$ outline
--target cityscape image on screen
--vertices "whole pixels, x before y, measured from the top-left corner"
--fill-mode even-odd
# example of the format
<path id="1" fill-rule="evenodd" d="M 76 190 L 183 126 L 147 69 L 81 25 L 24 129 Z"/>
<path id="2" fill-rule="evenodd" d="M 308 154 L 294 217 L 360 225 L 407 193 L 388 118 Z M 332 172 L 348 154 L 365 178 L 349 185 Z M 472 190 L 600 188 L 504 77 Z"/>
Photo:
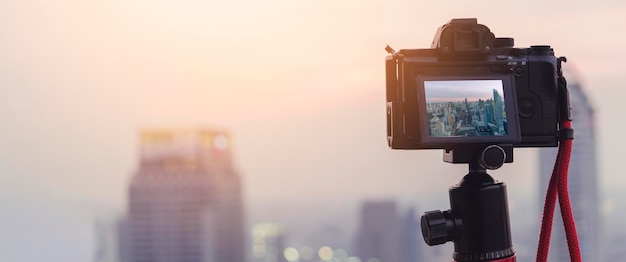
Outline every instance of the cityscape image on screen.
<path id="1" fill-rule="evenodd" d="M 505 104 L 503 97 L 503 80 L 436 80 L 438 81 L 424 81 L 424 88 L 429 135 L 431 137 L 462 137 L 485 136 L 508 136 L 508 131 Z"/>

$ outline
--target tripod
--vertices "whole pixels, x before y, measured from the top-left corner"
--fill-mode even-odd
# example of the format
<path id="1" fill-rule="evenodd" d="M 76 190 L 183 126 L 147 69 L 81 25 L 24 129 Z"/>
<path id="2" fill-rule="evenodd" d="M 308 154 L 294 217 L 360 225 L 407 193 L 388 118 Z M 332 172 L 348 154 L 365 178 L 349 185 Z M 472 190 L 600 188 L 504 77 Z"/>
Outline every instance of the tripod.
<path id="1" fill-rule="evenodd" d="M 429 246 L 441 244 L 450 241 L 454 242 L 454 250 L 453 257 L 454 261 L 482 261 L 515 262 L 516 260 L 511 238 L 506 189 L 505 184 L 494 180 L 485 170 L 490 169 L 497 169 L 505 163 L 513 163 L 513 147 L 509 145 L 491 145 L 451 150 L 444 153 L 444 161 L 451 163 L 469 163 L 469 171 L 458 184 L 454 185 L 449 189 L 450 209 L 446 211 L 431 211 L 424 213 L 421 219 L 422 235 Z"/>

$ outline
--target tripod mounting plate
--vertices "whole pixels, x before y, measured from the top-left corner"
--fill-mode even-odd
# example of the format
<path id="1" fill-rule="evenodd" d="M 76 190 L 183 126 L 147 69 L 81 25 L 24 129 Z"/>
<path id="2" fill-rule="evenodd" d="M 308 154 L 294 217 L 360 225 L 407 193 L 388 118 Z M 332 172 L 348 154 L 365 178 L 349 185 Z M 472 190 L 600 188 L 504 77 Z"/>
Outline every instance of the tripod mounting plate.
<path id="1" fill-rule="evenodd" d="M 501 145 L 478 145 L 458 147 L 450 149 L 446 149 L 444 152 L 443 157 L 444 162 L 451 163 L 468 163 L 470 166 L 470 170 L 476 168 L 494 170 L 500 168 L 505 163 L 513 163 L 513 145 L 507 144 Z"/>

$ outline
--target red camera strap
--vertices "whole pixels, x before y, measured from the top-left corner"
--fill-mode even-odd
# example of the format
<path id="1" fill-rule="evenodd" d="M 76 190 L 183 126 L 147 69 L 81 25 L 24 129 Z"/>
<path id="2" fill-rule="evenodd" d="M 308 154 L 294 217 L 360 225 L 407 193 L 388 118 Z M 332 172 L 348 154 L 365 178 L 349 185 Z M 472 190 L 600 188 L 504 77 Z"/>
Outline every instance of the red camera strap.
<path id="1" fill-rule="evenodd" d="M 560 209 L 564 224 L 565 230 L 570 256 L 572 262 L 581 262 L 582 260 L 575 224 L 569 197 L 568 186 L 568 172 L 573 142 L 571 137 L 562 137 L 559 146 L 557 157 L 548 188 L 543 212 L 542 223 L 536 261 L 539 262 L 546 262 L 548 257 L 549 247 L 557 196 L 558 196 Z M 562 123 L 562 130 L 566 130 L 571 133 L 572 127 L 571 119 Z"/>

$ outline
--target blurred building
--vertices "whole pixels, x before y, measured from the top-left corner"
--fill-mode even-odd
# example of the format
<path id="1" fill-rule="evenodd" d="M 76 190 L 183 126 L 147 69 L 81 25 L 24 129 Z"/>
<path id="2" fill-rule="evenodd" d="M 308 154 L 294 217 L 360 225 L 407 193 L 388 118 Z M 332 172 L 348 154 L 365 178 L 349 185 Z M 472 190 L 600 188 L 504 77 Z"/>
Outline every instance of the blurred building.
<path id="1" fill-rule="evenodd" d="M 600 261 L 600 219 L 598 183 L 598 175 L 596 153 L 595 118 L 593 109 L 580 83 L 571 72 L 566 72 L 572 109 L 573 127 L 575 131 L 575 138 L 573 142 L 573 150 L 569 170 L 569 191 L 580 244 L 583 261 Z M 557 208 L 555 213 L 553 230 L 549 253 L 550 257 L 549 261 L 570 261 L 560 210 Z M 540 149 L 540 177 L 539 181 L 540 195 L 540 207 L 543 208 L 545 196 L 557 153 L 557 148 Z"/>
<path id="2" fill-rule="evenodd" d="M 257 262 L 287 262 L 284 254 L 285 248 L 284 230 L 281 225 L 269 223 L 265 223 L 261 224 L 254 225 L 252 232 L 253 240 L 253 246 L 252 248 L 254 257 L 252 261 Z"/>
<path id="3" fill-rule="evenodd" d="M 115 220 L 99 219 L 95 221 L 95 245 L 94 262 L 118 262 L 118 257 L 117 247 L 118 240 Z"/>
<path id="4" fill-rule="evenodd" d="M 416 217 L 417 212 L 414 208 L 410 208 L 406 213 L 402 219 L 402 235 L 403 239 L 402 244 L 404 249 L 403 252 L 403 262 L 418 262 L 423 260 L 423 254 L 422 249 L 425 244 L 421 235 L 421 228 L 419 222 L 420 217 Z"/>
<path id="5" fill-rule="evenodd" d="M 392 201 L 371 201 L 363 204 L 360 215 L 360 224 L 356 234 L 355 245 L 358 257 L 363 261 L 402 262 L 415 262 L 420 261 L 420 252 L 418 250 L 423 242 L 418 234 L 420 234 L 418 222 L 415 217 L 415 212 L 412 208 L 408 211 L 406 216 L 399 216 L 396 203 Z"/>
<path id="6" fill-rule="evenodd" d="M 244 244 L 244 233 L 242 195 L 240 178 L 234 168 L 229 145 L 229 138 L 226 133 L 209 130 L 177 131 L 155 130 L 142 132 L 141 136 L 139 166 L 130 184 L 127 214 L 119 224 L 119 253 L 121 262 L 223 262 L 243 262 L 247 253 Z"/>

